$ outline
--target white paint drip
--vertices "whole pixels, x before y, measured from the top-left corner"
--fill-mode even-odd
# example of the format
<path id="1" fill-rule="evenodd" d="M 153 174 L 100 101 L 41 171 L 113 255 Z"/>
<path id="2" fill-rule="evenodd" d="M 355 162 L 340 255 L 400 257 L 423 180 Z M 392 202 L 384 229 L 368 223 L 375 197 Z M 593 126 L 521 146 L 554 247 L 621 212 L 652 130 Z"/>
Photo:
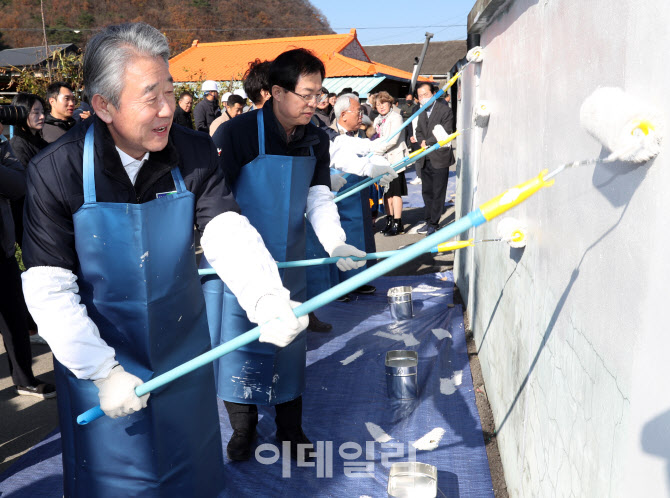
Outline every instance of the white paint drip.
<path id="1" fill-rule="evenodd" d="M 436 287 L 425 284 L 421 284 L 421 285 L 412 288 L 412 292 L 432 293 L 437 291 L 444 290 L 444 289 L 440 287 Z"/>
<path id="2" fill-rule="evenodd" d="M 411 334 L 395 334 L 383 332 L 376 332 L 374 335 L 394 340 L 401 340 L 405 342 L 405 346 L 409 347 L 418 345 L 421 343 Z"/>
<path id="3" fill-rule="evenodd" d="M 381 427 L 371 422 L 366 422 L 366 427 L 371 436 L 376 442 L 383 443 L 391 441 L 393 438 L 386 433 Z"/>
<path id="4" fill-rule="evenodd" d="M 251 399 L 252 397 L 252 391 L 251 387 L 247 386 L 245 386 L 243 387 L 244 391 L 244 398 L 247 399 Z"/>
<path id="5" fill-rule="evenodd" d="M 178 320 L 178 322 L 180 322 L 183 316 L 184 315 L 181 315 Z"/>
<path id="6" fill-rule="evenodd" d="M 462 370 L 457 370 L 459 371 L 455 371 L 453 376 L 449 378 L 440 378 L 440 391 L 442 394 L 449 395 L 453 394 L 456 390 L 458 386 L 462 385 Z"/>
<path id="7" fill-rule="evenodd" d="M 445 433 L 445 429 L 439 427 L 432 430 L 416 441 L 412 445 L 415 449 L 426 451 L 431 451 L 436 449 Z"/>
<path id="8" fill-rule="evenodd" d="M 353 354 L 343 360 L 341 360 L 341 364 L 343 365 L 347 365 L 363 355 L 364 351 L 363 349 L 360 349 Z"/>
<path id="9" fill-rule="evenodd" d="M 447 338 L 452 338 L 452 337 L 451 333 L 447 330 L 445 329 L 439 328 L 437 329 L 432 329 L 432 332 L 438 340 L 441 340 Z"/>
<path id="10" fill-rule="evenodd" d="M 143 263 L 147 259 L 149 255 L 149 251 L 146 251 L 141 257 L 141 262 Z"/>

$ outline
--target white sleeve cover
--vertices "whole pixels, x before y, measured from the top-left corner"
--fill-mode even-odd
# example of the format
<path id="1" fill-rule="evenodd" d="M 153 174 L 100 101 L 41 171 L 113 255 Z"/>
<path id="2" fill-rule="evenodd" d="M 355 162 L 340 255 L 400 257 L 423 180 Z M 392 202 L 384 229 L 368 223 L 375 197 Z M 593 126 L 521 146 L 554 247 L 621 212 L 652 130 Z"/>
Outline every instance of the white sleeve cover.
<path id="1" fill-rule="evenodd" d="M 310 187 L 308 194 L 306 208 L 306 217 L 311 224 L 318 239 L 328 254 L 330 255 L 335 248 L 346 242 L 346 235 L 340 224 L 339 214 L 336 203 L 333 202 L 334 194 L 328 190 L 328 187 L 321 185 Z"/>
<path id="2" fill-rule="evenodd" d="M 78 293 L 77 277 L 69 270 L 58 267 L 43 267 L 31 268 L 22 274 L 23 290 L 28 308 L 38 326 L 40 335 L 46 340 L 57 360 L 72 372 L 77 378 L 95 380 L 107 377 L 112 368 L 118 364 L 115 358 L 115 351 L 102 339 L 95 323 L 90 319 Z"/>
<path id="3" fill-rule="evenodd" d="M 261 297 L 271 294 L 289 299 L 291 293 L 282 284 L 277 265 L 266 247 L 258 231 L 251 225 L 246 217 L 231 211 L 218 215 L 206 225 L 201 241 L 204 254 L 210 264 L 236 297 L 241 307 L 245 310 L 250 321 L 256 323 L 256 306 Z"/>
<path id="4" fill-rule="evenodd" d="M 330 145 L 330 167 L 346 173 L 353 174 L 360 176 L 367 176 L 366 169 L 368 165 L 368 161 L 365 156 L 370 152 L 370 141 L 366 139 L 352 137 L 345 135 L 340 135 L 333 140 Z"/>

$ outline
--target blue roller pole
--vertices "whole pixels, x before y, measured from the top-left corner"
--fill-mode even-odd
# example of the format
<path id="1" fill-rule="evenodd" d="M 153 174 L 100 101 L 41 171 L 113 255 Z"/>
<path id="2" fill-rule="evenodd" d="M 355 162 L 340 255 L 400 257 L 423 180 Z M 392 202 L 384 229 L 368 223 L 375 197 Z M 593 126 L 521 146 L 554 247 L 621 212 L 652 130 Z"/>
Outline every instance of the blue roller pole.
<path id="1" fill-rule="evenodd" d="M 453 238 L 470 229 L 485 223 L 486 219 L 479 208 L 462 218 L 418 242 L 408 247 L 398 251 L 395 255 L 348 279 L 294 308 L 294 312 L 297 317 L 304 316 L 368 283 L 373 280 L 401 266 L 411 260 L 429 251 L 434 247 Z M 158 376 L 135 388 L 136 395 L 141 396 L 167 384 L 259 338 L 260 334 L 260 326 L 255 328 L 197 357 Z M 79 415 L 77 419 L 78 424 L 85 425 L 104 415 L 101 409 L 97 406 Z"/>

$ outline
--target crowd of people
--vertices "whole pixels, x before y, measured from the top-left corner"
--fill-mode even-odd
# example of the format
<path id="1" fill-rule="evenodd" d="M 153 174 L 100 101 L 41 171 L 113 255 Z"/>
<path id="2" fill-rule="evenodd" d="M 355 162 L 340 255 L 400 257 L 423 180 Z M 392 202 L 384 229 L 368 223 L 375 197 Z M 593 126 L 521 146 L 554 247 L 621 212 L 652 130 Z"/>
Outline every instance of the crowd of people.
<path id="1" fill-rule="evenodd" d="M 219 96 L 219 85 L 210 79 L 202 84 L 200 102 L 187 90 L 175 96 L 168 65 L 168 44 L 163 34 L 142 22 L 109 27 L 91 38 L 84 55 L 84 92 L 78 109 L 72 87 L 63 81 L 50 85 L 45 97 L 19 92 L 12 104 L 25 108 L 27 117 L 16 126 L 11 141 L 0 144 L 0 226 L 3 256 L 0 268 L 0 311 L 7 325 L 3 336 L 17 393 L 48 398 L 57 395 L 62 437 L 66 496 L 153 495 L 214 496 L 221 488 L 221 450 L 216 395 L 223 399 L 234 432 L 226 448 L 231 460 L 248 460 L 252 454 L 259 404 L 275 407 L 278 441 L 288 442 L 293 459 L 312 461 L 310 441 L 301 428 L 305 362 L 305 329 L 325 333 L 333 328 L 313 315 L 297 318 L 292 310 L 299 303 L 364 270 L 366 262 L 355 259 L 375 251 L 373 221 L 382 211 L 385 215 L 384 236 L 403 234 L 402 197 L 408 194 L 405 174 L 392 168 L 413 150 L 437 143 L 430 130 L 438 123 L 453 132 L 450 106 L 438 100 L 401 133 L 393 134 L 419 107 L 410 93 L 402 105 L 385 90 L 369 96 L 364 103 L 350 87 L 334 95 L 323 87 L 324 63 L 305 49 L 288 50 L 272 61 L 252 61 L 240 89 Z M 253 328 L 260 323 L 260 339 L 216 360 L 213 369 L 199 369 L 157 394 L 137 396 L 134 389 L 143 382 Z M 425 224 L 418 232 L 431 233 L 438 227 L 444 204 L 451 148 L 431 153 L 417 168 L 426 205 Z M 41 381 L 32 375 L 29 331 L 49 345 L 54 355 L 56 386 Z M 82 407 L 99 404 L 108 418 L 80 432 L 73 423 Z M 276 262 L 323 256 L 340 257 L 336 265 L 278 270 Z M 335 204 L 336 191 L 369 178 L 379 178 L 374 186 Z M 214 269 L 216 275 L 199 279 L 193 247 L 193 225 L 201 235 L 201 267 Z M 430 83 L 420 83 L 415 94 L 423 104 L 436 92 Z M 15 257 L 16 242 L 21 247 L 26 271 L 21 275 Z M 372 294 L 376 288 L 365 284 L 353 292 Z"/>

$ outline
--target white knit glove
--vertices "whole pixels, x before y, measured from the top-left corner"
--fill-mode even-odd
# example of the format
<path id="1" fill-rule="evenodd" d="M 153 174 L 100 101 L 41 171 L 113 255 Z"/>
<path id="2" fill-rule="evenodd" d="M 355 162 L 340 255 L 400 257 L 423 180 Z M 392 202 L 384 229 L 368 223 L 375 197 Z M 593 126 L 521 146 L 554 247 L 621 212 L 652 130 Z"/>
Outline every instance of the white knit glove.
<path id="1" fill-rule="evenodd" d="M 340 175 L 338 174 L 331 174 L 330 177 L 331 190 L 332 192 L 336 192 L 340 190 L 347 182 L 347 180 Z"/>
<path id="2" fill-rule="evenodd" d="M 280 296 L 269 294 L 260 298 L 256 307 L 255 317 L 260 325 L 260 335 L 259 342 L 266 342 L 271 343 L 279 347 L 284 347 L 291 343 L 309 324 L 309 319 L 307 315 L 297 318 L 292 309 L 300 304 Z"/>
<path id="3" fill-rule="evenodd" d="M 112 369 L 107 377 L 103 379 L 95 380 L 94 383 L 99 390 L 100 406 L 102 410 L 108 417 L 113 418 L 123 417 L 147 407 L 148 393 L 139 398 L 135 393 L 135 388 L 143 383 L 141 379 L 125 371 L 121 365 L 117 365 Z"/>
<path id="4" fill-rule="evenodd" d="M 362 257 L 366 256 L 366 253 L 351 245 L 343 244 L 334 248 L 330 253 L 330 257 L 343 257 L 347 256 Z M 366 264 L 366 260 L 356 261 L 348 257 L 347 258 L 343 258 L 337 261 L 336 265 L 340 271 L 346 271 L 360 268 Z"/>
<path id="5" fill-rule="evenodd" d="M 371 178 L 375 178 L 380 175 L 384 175 L 379 181 L 380 185 L 387 189 L 389 185 L 398 175 L 390 165 L 389 161 L 382 156 L 375 155 L 369 158 L 369 163 L 366 169 L 366 174 Z"/>

